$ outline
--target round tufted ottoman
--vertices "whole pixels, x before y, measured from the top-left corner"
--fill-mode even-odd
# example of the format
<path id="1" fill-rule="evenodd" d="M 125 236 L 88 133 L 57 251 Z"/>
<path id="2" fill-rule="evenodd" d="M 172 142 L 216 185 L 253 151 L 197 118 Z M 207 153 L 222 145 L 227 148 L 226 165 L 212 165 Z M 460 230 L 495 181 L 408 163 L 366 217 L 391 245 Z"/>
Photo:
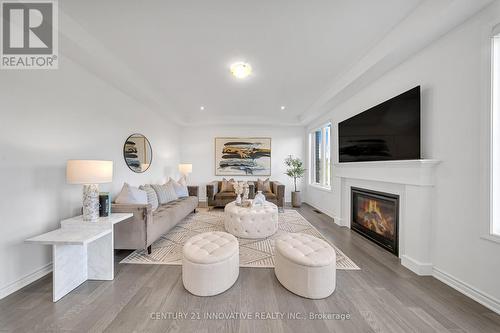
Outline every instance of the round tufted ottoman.
<path id="1" fill-rule="evenodd" d="M 303 297 L 314 299 L 318 299 L 327 297 L 332 294 L 335 289 L 336 283 L 336 257 L 335 250 L 326 242 L 311 235 L 299 233 L 290 233 L 279 237 L 275 242 L 275 274 L 280 283 L 290 291 Z"/>
<path id="2" fill-rule="evenodd" d="M 226 231 L 238 237 L 256 239 L 269 237 L 275 233 L 278 229 L 278 207 L 274 204 L 270 202 L 265 202 L 261 207 L 245 207 L 237 206 L 234 201 L 225 206 L 225 210 L 224 223 Z"/>
<path id="3" fill-rule="evenodd" d="M 185 243 L 183 248 L 182 271 L 182 278 L 184 286 L 191 293 L 198 296 L 210 296 L 219 294 L 227 290 L 234 284 L 238 277 L 239 273 L 239 245 L 237 240 L 233 235 L 223 232 L 218 231 L 203 233 L 192 237 Z"/>

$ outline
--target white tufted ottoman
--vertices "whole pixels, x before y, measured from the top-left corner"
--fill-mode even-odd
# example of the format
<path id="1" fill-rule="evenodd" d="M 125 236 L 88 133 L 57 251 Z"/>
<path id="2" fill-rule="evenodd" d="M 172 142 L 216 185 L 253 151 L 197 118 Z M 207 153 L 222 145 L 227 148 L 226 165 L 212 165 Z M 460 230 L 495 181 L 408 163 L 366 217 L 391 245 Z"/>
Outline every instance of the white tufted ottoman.
<path id="1" fill-rule="evenodd" d="M 269 237 L 275 233 L 278 229 L 278 207 L 274 204 L 270 202 L 265 202 L 263 206 L 259 207 L 245 207 L 237 206 L 234 201 L 225 206 L 224 226 L 226 231 L 238 237 L 256 239 Z"/>
<path id="2" fill-rule="evenodd" d="M 239 245 L 237 240 L 233 235 L 223 232 L 218 232 L 203 233 L 192 237 L 185 243 L 183 248 L 182 271 L 182 278 L 184 286 L 191 293 L 198 296 L 210 296 L 219 294 L 227 290 L 234 284 L 238 277 L 239 273 Z"/>
<path id="3" fill-rule="evenodd" d="M 314 299 L 318 299 L 327 297 L 332 294 L 335 289 L 336 283 L 336 257 L 335 250 L 326 242 L 311 235 L 299 233 L 289 233 L 278 238 L 275 242 L 275 274 L 280 283 L 290 291 L 303 297 Z"/>

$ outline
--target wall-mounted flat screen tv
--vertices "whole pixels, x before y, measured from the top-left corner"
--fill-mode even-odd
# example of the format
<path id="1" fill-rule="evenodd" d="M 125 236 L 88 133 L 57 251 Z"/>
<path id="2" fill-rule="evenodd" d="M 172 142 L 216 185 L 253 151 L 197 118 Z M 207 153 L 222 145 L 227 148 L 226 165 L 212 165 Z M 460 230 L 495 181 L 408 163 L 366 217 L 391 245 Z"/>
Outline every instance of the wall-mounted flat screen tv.
<path id="1" fill-rule="evenodd" d="M 339 123 L 338 127 L 339 143 L 339 162 L 383 161 L 388 160 L 398 160 L 421 159 L 420 106 L 420 85 L 410 90 Z"/>

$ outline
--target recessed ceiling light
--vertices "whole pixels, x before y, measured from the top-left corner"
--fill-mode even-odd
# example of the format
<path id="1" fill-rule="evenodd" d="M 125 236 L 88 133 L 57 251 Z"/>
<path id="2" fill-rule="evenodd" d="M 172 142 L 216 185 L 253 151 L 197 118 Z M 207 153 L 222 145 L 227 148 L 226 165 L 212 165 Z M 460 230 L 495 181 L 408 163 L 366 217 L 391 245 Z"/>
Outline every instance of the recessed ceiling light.
<path id="1" fill-rule="evenodd" d="M 285 106 L 281 106 L 280 108 L 281 110 L 285 110 L 287 108 Z"/>
<path id="2" fill-rule="evenodd" d="M 200 110 L 202 111 L 206 109 L 205 108 L 204 106 L 200 106 Z"/>
<path id="3" fill-rule="evenodd" d="M 232 64 L 231 63 L 230 70 L 232 74 L 232 75 L 239 79 L 243 79 L 247 77 L 251 74 L 252 70 L 252 66 L 248 63 L 242 62 L 237 62 Z"/>

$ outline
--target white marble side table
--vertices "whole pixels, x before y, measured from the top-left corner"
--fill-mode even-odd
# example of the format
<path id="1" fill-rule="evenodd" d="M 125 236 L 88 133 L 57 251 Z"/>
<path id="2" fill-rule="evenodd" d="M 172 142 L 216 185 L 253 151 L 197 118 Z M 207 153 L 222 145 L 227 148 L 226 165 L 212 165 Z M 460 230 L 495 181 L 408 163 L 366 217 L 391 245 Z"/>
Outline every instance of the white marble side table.
<path id="1" fill-rule="evenodd" d="M 70 226 L 99 227 L 109 227 L 133 217 L 133 213 L 113 213 L 106 217 L 101 217 L 95 221 L 83 221 L 83 215 L 78 216 L 66 219 L 61 221 L 61 227 Z"/>
<path id="2" fill-rule="evenodd" d="M 56 302 L 71 291 L 87 280 L 114 280 L 114 242 L 113 225 L 126 220 L 133 216 L 133 214 L 125 214 L 112 214 L 108 217 L 102 218 L 94 222 L 83 221 L 82 216 L 76 217 L 61 221 L 61 228 L 26 240 L 26 242 L 51 245 L 53 249 L 53 301 Z"/>

